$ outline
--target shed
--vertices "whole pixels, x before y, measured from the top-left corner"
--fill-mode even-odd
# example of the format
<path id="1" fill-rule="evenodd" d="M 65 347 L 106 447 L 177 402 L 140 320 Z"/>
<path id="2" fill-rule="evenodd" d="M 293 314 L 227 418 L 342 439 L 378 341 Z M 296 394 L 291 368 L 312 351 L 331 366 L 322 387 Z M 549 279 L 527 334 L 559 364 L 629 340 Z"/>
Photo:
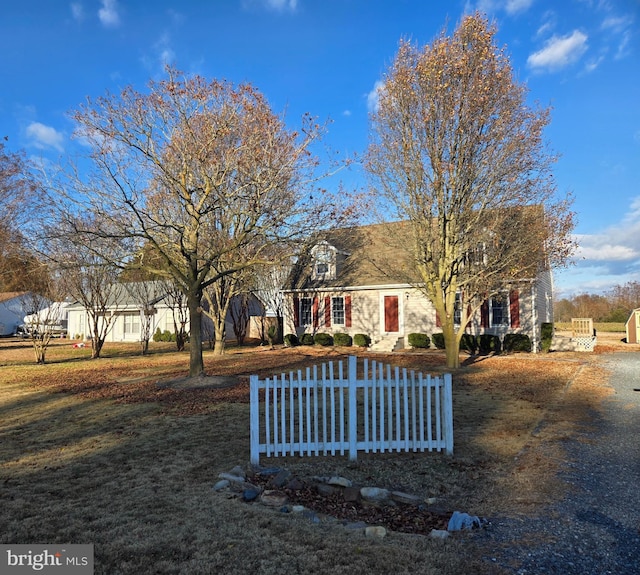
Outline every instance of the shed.
<path id="1" fill-rule="evenodd" d="M 635 344 L 640 343 L 640 308 L 635 308 L 631 313 L 625 325 L 626 335 L 626 339 L 627 343 L 631 343 Z"/>

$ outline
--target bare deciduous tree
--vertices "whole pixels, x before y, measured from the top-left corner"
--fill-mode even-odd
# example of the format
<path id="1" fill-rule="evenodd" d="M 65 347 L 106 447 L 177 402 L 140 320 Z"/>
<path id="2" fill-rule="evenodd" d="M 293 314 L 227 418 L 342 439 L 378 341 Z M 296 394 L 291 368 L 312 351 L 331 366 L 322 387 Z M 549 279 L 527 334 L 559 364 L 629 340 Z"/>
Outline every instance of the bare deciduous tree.
<path id="1" fill-rule="evenodd" d="M 431 300 L 442 322 L 449 368 L 459 366 L 459 343 L 472 313 L 479 308 L 484 299 L 518 278 L 533 278 L 544 266 L 564 264 L 574 248 L 570 235 L 574 223 L 568 199 L 556 200 L 551 167 L 556 158 L 547 151 L 542 132 L 550 120 L 549 110 L 528 107 L 526 87 L 516 82 L 507 54 L 494 43 L 496 30 L 479 14 L 465 16 L 451 37 L 444 31 L 429 45 L 422 48 L 403 40 L 379 93 L 379 108 L 371 115 L 372 139 L 368 152 L 368 168 L 375 186 L 396 210 L 398 218 L 409 222 L 410 280 Z M 456 293 L 461 299 L 461 325 L 455 329 Z"/>
<path id="2" fill-rule="evenodd" d="M 116 237 L 136 241 L 139 254 L 147 244 L 154 254 L 153 261 L 138 260 L 139 265 L 160 276 L 170 278 L 186 296 L 190 321 L 190 376 L 204 374 L 201 325 L 203 291 L 232 277 L 243 270 L 268 261 L 265 249 L 275 242 L 294 242 L 318 225 L 328 225 L 343 217 L 336 200 L 328 201 L 326 193 L 314 189 L 318 162 L 309 150 L 324 130 L 311 117 L 305 117 L 300 131 L 288 130 L 282 118 L 272 112 L 265 98 L 251 85 L 234 86 L 224 81 L 207 81 L 200 76 L 184 77 L 179 71 L 169 68 L 166 80 L 150 82 L 147 94 L 126 87 L 120 95 L 97 98 L 72 115 L 79 126 L 77 133 L 90 148 L 94 168 L 89 185 L 81 178 L 65 182 L 76 198 L 83 197 L 83 208 L 99 214 L 105 228 L 77 230 L 83 234 Z"/>

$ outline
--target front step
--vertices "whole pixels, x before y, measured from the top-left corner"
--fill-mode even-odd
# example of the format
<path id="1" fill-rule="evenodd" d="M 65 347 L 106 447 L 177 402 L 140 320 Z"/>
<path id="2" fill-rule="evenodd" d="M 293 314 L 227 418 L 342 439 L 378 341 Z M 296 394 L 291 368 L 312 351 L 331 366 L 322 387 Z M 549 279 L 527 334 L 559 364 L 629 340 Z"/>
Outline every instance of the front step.
<path id="1" fill-rule="evenodd" d="M 389 353 L 396 351 L 404 347 L 404 338 L 396 336 L 383 336 L 378 340 L 370 345 L 369 351 Z"/>

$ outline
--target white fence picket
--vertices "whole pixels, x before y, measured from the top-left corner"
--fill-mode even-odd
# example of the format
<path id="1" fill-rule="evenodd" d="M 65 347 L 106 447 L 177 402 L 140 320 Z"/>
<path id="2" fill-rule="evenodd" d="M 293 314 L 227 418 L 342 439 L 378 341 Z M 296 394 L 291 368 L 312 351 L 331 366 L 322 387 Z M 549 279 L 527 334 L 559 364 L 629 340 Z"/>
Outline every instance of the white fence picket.
<path id="1" fill-rule="evenodd" d="M 336 369 L 331 362 L 305 369 L 304 378 L 302 370 L 280 374 L 262 381 L 255 375 L 251 376 L 251 415 L 250 420 L 251 462 L 257 464 L 262 453 L 267 456 L 348 454 L 351 460 L 356 460 L 358 452 L 442 451 L 453 453 L 452 383 L 450 373 L 438 378 L 397 368 L 374 361 L 364 360 L 362 379 L 357 377 L 357 357 L 350 356 L 345 374 L 343 363 L 339 362 Z"/>

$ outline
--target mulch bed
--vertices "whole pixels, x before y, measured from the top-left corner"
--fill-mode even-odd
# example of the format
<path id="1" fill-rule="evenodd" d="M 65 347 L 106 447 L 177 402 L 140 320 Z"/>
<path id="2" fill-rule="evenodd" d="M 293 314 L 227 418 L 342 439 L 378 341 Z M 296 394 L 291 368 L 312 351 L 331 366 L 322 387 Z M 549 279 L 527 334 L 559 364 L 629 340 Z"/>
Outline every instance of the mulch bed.
<path id="1" fill-rule="evenodd" d="M 429 535 L 432 530 L 446 530 L 452 513 L 427 507 L 426 504 L 417 506 L 408 504 L 402 504 L 379 506 L 368 504 L 361 501 L 355 502 L 345 501 L 341 493 L 337 492 L 329 495 L 319 494 L 314 484 L 307 484 L 303 482 L 303 487 L 299 489 L 292 489 L 282 488 L 277 490 L 287 495 L 290 505 L 301 505 L 314 512 L 320 517 L 327 516 L 340 520 L 346 524 L 363 522 L 369 525 L 383 526 L 388 530 L 398 532 L 422 535 Z M 269 490 L 269 479 L 257 476 L 251 479 L 253 483 Z"/>

